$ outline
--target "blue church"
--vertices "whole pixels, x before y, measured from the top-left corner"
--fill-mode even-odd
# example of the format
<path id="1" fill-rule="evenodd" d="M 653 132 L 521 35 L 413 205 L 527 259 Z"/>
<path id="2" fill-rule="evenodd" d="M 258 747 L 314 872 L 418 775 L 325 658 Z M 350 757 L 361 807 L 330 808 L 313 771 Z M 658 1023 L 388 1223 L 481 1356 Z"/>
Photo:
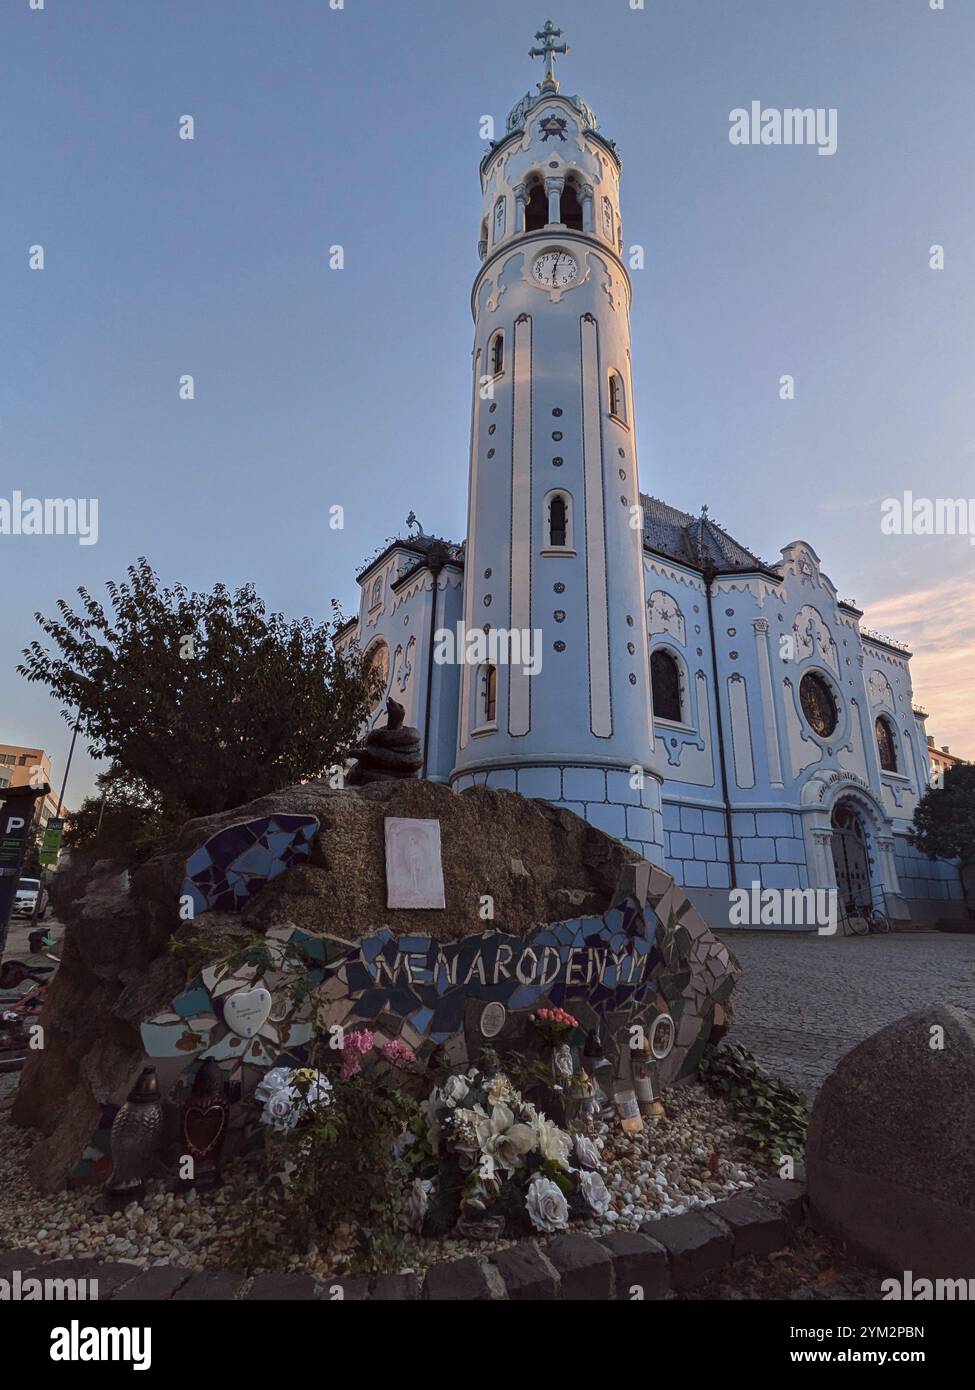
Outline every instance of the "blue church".
<path id="1" fill-rule="evenodd" d="M 584 100 L 563 94 L 553 68 L 562 33 L 547 21 L 532 52 L 546 64 L 542 82 L 511 109 L 505 132 L 481 160 L 479 260 L 471 295 L 474 326 L 467 538 L 459 544 L 425 534 L 415 521 L 360 570 L 360 611 L 340 630 L 339 644 L 357 643 L 424 739 L 425 775 L 461 791 L 475 784 L 510 789 L 566 807 L 669 870 L 714 925 L 727 923 L 731 888 L 838 889 L 839 899 L 885 907 L 891 917 L 926 922 L 963 913 L 957 868 L 919 855 L 906 839 L 915 807 L 930 778 L 923 712 L 913 704 L 909 649 L 861 625 L 862 611 L 840 597 L 810 543 L 792 540 L 774 563 L 762 560 L 707 516 L 686 513 L 640 491 L 630 341 L 631 281 L 623 254 L 619 154 Z"/>

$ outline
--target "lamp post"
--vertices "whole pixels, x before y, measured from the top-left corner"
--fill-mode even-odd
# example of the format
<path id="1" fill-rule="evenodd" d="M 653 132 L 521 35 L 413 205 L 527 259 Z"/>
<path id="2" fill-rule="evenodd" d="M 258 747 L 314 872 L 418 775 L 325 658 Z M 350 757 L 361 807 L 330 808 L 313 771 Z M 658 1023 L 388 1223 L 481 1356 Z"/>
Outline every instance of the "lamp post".
<path id="1" fill-rule="evenodd" d="M 63 779 L 58 800 L 56 812 L 55 813 L 56 817 L 60 817 L 67 782 L 80 723 L 80 718 L 77 719 L 74 727 Z"/>

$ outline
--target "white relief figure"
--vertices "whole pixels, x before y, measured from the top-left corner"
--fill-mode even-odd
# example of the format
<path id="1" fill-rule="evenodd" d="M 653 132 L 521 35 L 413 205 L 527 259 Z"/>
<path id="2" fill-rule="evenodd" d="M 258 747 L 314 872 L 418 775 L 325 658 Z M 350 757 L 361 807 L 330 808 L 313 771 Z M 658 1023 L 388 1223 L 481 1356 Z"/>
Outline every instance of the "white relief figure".
<path id="1" fill-rule="evenodd" d="M 440 822 L 435 819 L 423 819 L 386 817 L 384 823 L 386 852 L 387 904 L 389 908 L 417 909 L 428 908 L 444 909 L 445 901 L 441 853 Z"/>
<path id="2" fill-rule="evenodd" d="M 423 848 L 419 838 L 415 833 L 409 837 L 407 853 L 408 872 L 411 886 L 414 892 L 419 892 L 420 888 L 424 859 Z"/>

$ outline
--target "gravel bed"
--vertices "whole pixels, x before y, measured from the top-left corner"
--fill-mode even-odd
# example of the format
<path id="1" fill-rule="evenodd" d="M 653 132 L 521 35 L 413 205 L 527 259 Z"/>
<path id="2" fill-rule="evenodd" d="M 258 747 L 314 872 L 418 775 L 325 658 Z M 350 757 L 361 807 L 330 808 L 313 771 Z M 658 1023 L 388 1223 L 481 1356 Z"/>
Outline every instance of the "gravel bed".
<path id="1" fill-rule="evenodd" d="M 144 1267 L 163 1263 L 194 1270 L 246 1267 L 249 1272 L 300 1271 L 324 1280 L 346 1271 L 353 1233 L 335 1241 L 327 1252 L 314 1247 L 300 1256 L 275 1248 L 284 1216 L 266 1195 L 253 1202 L 258 1171 L 253 1158 L 228 1164 L 220 1189 L 172 1191 L 173 1184 L 150 1179 L 143 1202 L 109 1214 L 103 1213 L 97 1187 L 43 1195 L 33 1190 L 26 1173 L 26 1155 L 39 1136 L 13 1127 L 8 1115 L 0 1114 L 0 1248 L 27 1248 L 49 1259 L 84 1258 L 129 1262 Z M 699 1085 L 685 1085 L 666 1093 L 667 1116 L 647 1121 L 642 1135 L 626 1136 L 615 1126 L 601 1126 L 594 1139 L 603 1157 L 613 1207 L 602 1217 L 574 1223 L 573 1228 L 594 1234 L 636 1229 L 644 1221 L 675 1214 L 735 1195 L 769 1174 L 751 1159 L 728 1107 Z M 437 1241 L 419 1240 L 405 1268 L 420 1270 L 437 1261 L 470 1253 L 485 1254 L 513 1243 L 508 1238 L 492 1242 L 448 1238 Z"/>

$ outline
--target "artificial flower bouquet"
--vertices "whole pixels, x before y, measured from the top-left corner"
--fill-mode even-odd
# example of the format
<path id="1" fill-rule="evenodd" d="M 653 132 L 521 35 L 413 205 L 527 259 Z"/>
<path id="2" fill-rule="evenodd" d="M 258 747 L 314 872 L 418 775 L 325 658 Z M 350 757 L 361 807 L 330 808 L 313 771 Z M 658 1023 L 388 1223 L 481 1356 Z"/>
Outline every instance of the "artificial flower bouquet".
<path id="1" fill-rule="evenodd" d="M 604 1214 L 611 1204 L 597 1149 L 588 1137 L 568 1134 L 520 1094 L 504 1072 L 482 1073 L 473 1069 L 448 1076 L 421 1104 L 422 1127 L 410 1152 L 419 1173 L 414 1181 L 409 1206 L 415 1232 L 431 1235 L 445 1233 L 456 1221 L 461 1233 L 488 1235 L 521 1229 L 551 1232 L 564 1229 L 574 1217 Z"/>
<path id="2" fill-rule="evenodd" d="M 579 1020 L 561 1008 L 550 1008 L 544 1007 L 539 1009 L 530 1017 L 546 1046 L 553 1048 L 569 1042 L 570 1036 L 580 1028 Z"/>

